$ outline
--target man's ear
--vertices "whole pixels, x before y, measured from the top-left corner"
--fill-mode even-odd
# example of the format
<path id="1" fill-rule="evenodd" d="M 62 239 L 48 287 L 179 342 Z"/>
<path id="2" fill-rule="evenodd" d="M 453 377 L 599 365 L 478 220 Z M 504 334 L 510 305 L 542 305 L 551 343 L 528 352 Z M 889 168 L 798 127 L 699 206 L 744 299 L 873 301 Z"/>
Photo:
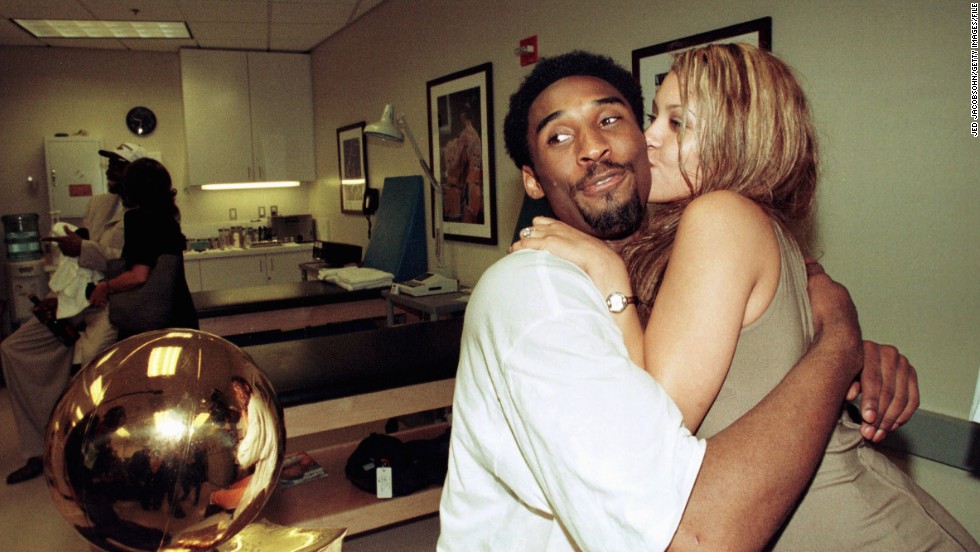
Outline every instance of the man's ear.
<path id="1" fill-rule="evenodd" d="M 526 165 L 521 168 L 524 187 L 527 195 L 533 199 L 540 199 L 545 196 L 545 194 L 532 168 Z"/>

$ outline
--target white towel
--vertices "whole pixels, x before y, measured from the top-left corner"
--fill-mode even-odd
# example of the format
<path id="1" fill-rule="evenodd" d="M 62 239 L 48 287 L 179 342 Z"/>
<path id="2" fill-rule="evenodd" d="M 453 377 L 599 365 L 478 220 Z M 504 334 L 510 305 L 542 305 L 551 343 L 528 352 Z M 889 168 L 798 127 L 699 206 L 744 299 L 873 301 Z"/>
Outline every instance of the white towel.
<path id="1" fill-rule="evenodd" d="M 60 249 L 55 248 L 56 268 L 49 281 L 49 287 L 58 297 L 57 318 L 67 318 L 79 313 L 90 304 L 85 295 L 85 291 L 89 283 L 95 283 L 103 279 L 103 274 L 95 270 L 80 267 L 77 258 L 61 254 Z M 59 222 L 52 226 L 52 232 L 54 236 L 66 236 L 68 232 L 74 232 L 77 228 L 69 223 Z"/>
<path id="2" fill-rule="evenodd" d="M 322 269 L 318 272 L 318 279 L 332 283 L 350 291 L 364 289 L 370 289 L 390 287 L 393 281 L 394 275 L 390 273 L 376 269 L 361 267 L 346 267 L 342 268 Z"/>

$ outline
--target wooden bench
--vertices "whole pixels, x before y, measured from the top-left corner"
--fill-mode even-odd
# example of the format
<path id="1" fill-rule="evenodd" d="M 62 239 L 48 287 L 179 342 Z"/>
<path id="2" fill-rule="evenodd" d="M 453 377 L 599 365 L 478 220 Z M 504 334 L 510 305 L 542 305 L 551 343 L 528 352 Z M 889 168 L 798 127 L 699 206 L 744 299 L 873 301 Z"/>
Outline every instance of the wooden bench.
<path id="1" fill-rule="evenodd" d="M 327 471 L 329 477 L 276 491 L 262 513 L 269 521 L 288 526 L 347 528 L 350 535 L 436 513 L 442 487 L 431 487 L 404 497 L 382 500 L 356 488 L 345 479 L 343 468 L 353 450 L 369 431 L 332 441 L 331 436 L 346 428 L 362 426 L 392 418 L 451 406 L 455 374 L 458 362 L 462 319 L 450 319 L 292 341 L 242 347 L 270 379 L 284 410 L 288 450 L 296 451 L 298 442 L 307 443 L 313 438 L 323 436 L 315 449 L 306 449 Z M 435 422 L 395 434 L 404 439 L 431 438 L 446 430 L 447 424 Z"/>

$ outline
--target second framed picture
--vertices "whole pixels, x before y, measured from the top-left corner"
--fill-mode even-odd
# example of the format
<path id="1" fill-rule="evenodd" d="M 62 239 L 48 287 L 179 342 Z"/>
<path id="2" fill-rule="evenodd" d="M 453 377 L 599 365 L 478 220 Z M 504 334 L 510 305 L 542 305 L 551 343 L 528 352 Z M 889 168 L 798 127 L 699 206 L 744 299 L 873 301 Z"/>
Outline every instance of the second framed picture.
<path id="1" fill-rule="evenodd" d="M 443 189 L 443 212 L 433 214 L 442 217 L 444 239 L 492 245 L 497 243 L 492 96 L 492 63 L 486 63 L 427 82 L 430 156 L 433 170 Z"/>
<path id="2" fill-rule="evenodd" d="M 657 87 L 666 76 L 673 62 L 673 55 L 684 50 L 711 43 L 723 43 L 744 42 L 768 50 L 772 49 L 772 20 L 770 16 L 754 20 L 638 49 L 632 51 L 632 73 L 642 87 L 644 100 L 647 104 L 645 110 L 649 106 L 656 94 Z"/>
<path id="3" fill-rule="evenodd" d="M 348 214 L 361 214 L 364 193 L 367 186 L 367 150 L 363 133 L 365 122 L 361 121 L 337 129 L 339 171 L 341 183 L 341 212 Z"/>

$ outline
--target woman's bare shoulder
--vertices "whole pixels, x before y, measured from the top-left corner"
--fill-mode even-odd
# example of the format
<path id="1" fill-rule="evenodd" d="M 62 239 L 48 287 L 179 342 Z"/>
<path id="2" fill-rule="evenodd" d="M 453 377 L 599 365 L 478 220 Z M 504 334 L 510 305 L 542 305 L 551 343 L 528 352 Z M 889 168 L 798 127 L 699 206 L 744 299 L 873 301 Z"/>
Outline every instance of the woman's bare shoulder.
<path id="1" fill-rule="evenodd" d="M 751 240 L 764 239 L 765 236 L 773 234 L 770 218 L 764 210 L 753 201 L 735 192 L 723 190 L 708 193 L 694 199 L 681 215 L 679 234 L 699 234 L 706 237 L 717 236 L 726 236 Z"/>

